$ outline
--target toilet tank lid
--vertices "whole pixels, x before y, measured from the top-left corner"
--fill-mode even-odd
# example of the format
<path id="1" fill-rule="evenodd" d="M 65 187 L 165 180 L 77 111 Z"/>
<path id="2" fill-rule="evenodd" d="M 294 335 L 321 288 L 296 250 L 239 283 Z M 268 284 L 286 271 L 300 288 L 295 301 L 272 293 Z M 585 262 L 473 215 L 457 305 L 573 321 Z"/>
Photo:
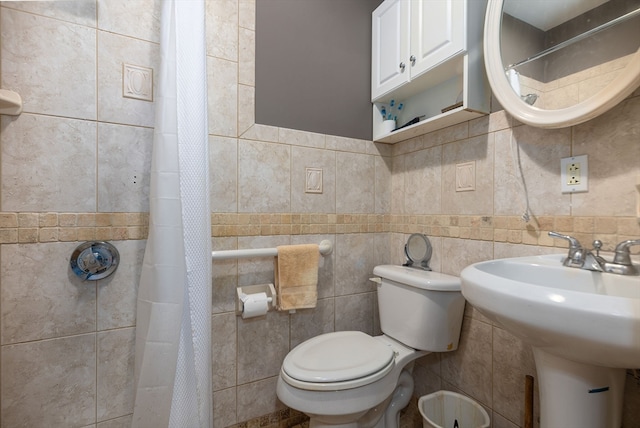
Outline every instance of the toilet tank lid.
<path id="1" fill-rule="evenodd" d="M 374 267 L 373 274 L 379 277 L 403 284 L 426 290 L 441 291 L 460 291 L 461 287 L 460 278 L 455 276 L 450 275 L 437 272 L 429 271 L 414 267 L 394 265 L 381 265 Z"/>

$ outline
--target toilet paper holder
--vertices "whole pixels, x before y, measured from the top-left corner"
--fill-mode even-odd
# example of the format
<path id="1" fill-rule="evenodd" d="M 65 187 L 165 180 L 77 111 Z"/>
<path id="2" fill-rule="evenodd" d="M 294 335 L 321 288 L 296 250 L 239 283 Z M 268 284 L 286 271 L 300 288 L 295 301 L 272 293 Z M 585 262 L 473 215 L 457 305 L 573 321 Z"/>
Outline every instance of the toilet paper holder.
<path id="1" fill-rule="evenodd" d="M 276 299 L 276 293 L 275 288 L 273 283 L 268 283 L 266 284 L 261 284 L 244 286 L 235 288 L 237 292 L 236 307 L 236 315 L 242 315 L 244 308 L 244 300 L 252 294 L 265 293 L 267 297 L 268 301 L 268 310 L 271 310 L 274 306 Z"/>

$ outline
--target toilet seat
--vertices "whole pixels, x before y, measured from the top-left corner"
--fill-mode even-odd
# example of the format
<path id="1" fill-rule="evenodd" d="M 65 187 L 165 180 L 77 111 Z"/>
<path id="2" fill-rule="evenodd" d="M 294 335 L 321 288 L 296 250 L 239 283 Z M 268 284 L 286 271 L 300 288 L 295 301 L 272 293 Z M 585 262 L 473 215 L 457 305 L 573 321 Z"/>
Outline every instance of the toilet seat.
<path id="1" fill-rule="evenodd" d="M 310 390 L 341 390 L 359 387 L 374 382 L 389 373 L 395 364 L 395 352 L 389 345 L 366 334 L 358 331 L 347 331 L 324 334 L 308 340 L 299 345 L 290 352 L 285 359 L 282 366 L 282 376 L 285 381 L 294 387 Z"/>

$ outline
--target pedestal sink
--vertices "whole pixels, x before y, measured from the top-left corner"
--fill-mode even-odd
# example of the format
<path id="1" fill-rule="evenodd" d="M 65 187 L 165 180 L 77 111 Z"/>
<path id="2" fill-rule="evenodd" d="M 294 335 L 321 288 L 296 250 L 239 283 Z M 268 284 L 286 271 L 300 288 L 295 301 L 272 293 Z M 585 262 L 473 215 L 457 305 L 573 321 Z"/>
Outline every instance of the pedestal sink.
<path id="1" fill-rule="evenodd" d="M 628 276 L 584 270 L 562 266 L 563 255 L 548 255 L 495 260 L 472 264 L 461 272 L 462 294 L 480 312 L 532 346 L 538 375 L 541 411 L 541 428 L 579 427 L 584 428 L 620 428 L 626 368 L 640 368 L 640 276 Z"/>

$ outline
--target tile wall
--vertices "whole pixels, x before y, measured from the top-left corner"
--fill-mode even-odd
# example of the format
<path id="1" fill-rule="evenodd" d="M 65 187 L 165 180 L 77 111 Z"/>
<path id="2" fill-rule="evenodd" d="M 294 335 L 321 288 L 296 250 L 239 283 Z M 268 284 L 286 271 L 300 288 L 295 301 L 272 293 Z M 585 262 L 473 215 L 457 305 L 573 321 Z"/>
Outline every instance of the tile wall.
<path id="1" fill-rule="evenodd" d="M 626 56 L 574 73 L 547 83 L 543 82 L 521 75 L 521 94 L 533 93 L 540 96 L 535 102 L 535 106 L 547 109 L 556 109 L 565 108 L 585 100 L 594 95 L 608 84 L 615 80 L 634 55 L 630 54 Z"/>
<path id="2" fill-rule="evenodd" d="M 501 112 L 393 146 L 253 124 L 255 0 L 211 0 L 207 2 L 207 39 L 213 248 L 222 249 L 249 248 L 333 240 L 336 251 L 321 261 L 318 308 L 292 314 L 270 313 L 264 318 L 243 320 L 235 315 L 235 287 L 271 281 L 271 260 L 216 261 L 213 272 L 213 373 L 215 426 L 280 426 L 300 423 L 299 415 L 284 408 L 275 395 L 275 384 L 282 359 L 293 346 L 321 332 L 352 329 L 379 334 L 374 289 L 368 278 L 375 264 L 402 262 L 402 246 L 409 232 L 427 233 L 434 244 L 433 268 L 456 275 L 467 263 L 512 255 L 563 251 L 563 243 L 547 239 L 545 232 L 552 229 L 576 235 L 586 243 L 596 235 L 609 247 L 622 238 L 640 236 L 633 190 L 640 171 L 640 97 L 638 93 L 602 117 L 574 128 L 546 131 L 520 125 Z M 0 425 L 10 427 L 128 427 L 133 405 L 132 379 L 136 289 L 148 223 L 148 178 L 153 129 L 153 103 L 122 97 L 122 63 L 158 69 L 159 0 L 98 2 L 13 2 L 0 5 L 1 87 L 21 93 L 25 111 L 18 117 L 1 117 L 0 223 Z M 459 351 L 425 357 L 415 366 L 416 396 L 442 388 L 463 391 L 490 409 L 496 428 L 522 426 L 521 377 L 534 372 L 530 349 L 468 307 Z M 114 276 L 94 283 L 82 283 L 67 270 L 70 254 L 79 242 L 93 239 L 112 240 L 121 253 L 122 263 Z M 590 193 L 571 196 L 559 194 L 559 157 L 590 154 Z M 456 163 L 476 161 L 476 192 L 455 193 L 452 186 Z M 535 221 L 526 224 L 519 219 L 525 203 L 519 177 L 513 167 L 514 155 L 519 153 Z M 323 194 L 304 193 L 304 167 L 323 168 Z M 630 380 L 626 402 L 626 415 L 640 415 L 640 391 Z"/>

